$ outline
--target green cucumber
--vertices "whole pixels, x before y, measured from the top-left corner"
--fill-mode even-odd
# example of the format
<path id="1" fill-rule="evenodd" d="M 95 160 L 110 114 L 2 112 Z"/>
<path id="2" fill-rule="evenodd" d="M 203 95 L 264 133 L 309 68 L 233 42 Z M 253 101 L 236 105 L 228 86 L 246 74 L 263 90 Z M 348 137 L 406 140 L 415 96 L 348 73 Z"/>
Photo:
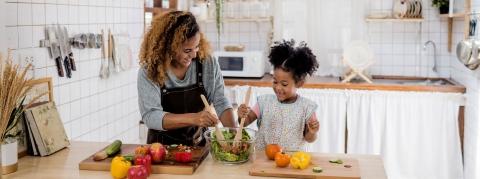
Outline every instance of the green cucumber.
<path id="1" fill-rule="evenodd" d="M 120 151 L 122 143 L 120 140 L 116 140 L 106 148 L 105 151 L 109 157 L 110 156 L 111 156 L 115 154 Z"/>
<path id="2" fill-rule="evenodd" d="M 324 171 L 323 170 L 321 167 L 317 166 L 315 167 L 313 167 L 312 171 L 316 173 L 320 173 Z"/>
<path id="3" fill-rule="evenodd" d="M 343 164 L 343 161 L 341 159 L 338 159 L 334 160 L 329 160 L 330 163 Z"/>

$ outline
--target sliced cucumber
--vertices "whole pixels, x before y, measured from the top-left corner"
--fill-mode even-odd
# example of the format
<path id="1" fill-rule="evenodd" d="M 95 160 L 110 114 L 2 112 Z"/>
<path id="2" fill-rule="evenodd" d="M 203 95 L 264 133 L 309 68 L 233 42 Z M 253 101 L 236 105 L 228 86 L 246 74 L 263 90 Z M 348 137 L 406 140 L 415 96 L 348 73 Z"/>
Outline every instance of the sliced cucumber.
<path id="1" fill-rule="evenodd" d="M 323 170 L 321 167 L 317 166 L 315 167 L 313 167 L 312 171 L 316 173 L 320 173 L 324 171 Z"/>
<path id="2" fill-rule="evenodd" d="M 337 160 L 329 160 L 330 163 L 343 164 L 343 161 L 339 159 L 335 159 Z"/>

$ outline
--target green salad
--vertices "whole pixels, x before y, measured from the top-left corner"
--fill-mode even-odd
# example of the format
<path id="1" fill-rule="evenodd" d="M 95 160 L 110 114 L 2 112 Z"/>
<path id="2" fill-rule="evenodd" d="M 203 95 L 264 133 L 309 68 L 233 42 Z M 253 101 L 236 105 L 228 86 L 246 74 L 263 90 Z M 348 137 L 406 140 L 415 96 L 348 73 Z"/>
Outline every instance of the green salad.
<path id="1" fill-rule="evenodd" d="M 238 147 L 232 147 L 233 140 L 235 135 L 236 134 L 230 131 L 222 131 L 223 134 L 228 145 L 224 148 L 220 145 L 219 141 L 216 140 L 216 136 L 214 132 L 211 133 L 211 148 L 213 156 L 216 160 L 227 162 L 240 162 L 247 161 L 249 157 L 252 146 L 253 147 L 250 140 L 251 139 L 249 135 L 246 131 L 246 129 L 242 130 L 242 139 L 239 144 Z"/>

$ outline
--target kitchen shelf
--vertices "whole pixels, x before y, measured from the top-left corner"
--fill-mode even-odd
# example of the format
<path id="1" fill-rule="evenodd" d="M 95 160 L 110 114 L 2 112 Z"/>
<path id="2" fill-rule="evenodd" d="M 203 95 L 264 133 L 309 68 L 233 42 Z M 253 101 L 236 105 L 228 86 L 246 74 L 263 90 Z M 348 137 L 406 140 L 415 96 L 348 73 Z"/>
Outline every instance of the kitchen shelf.
<path id="1" fill-rule="evenodd" d="M 150 12 L 156 14 L 163 12 L 174 10 L 176 10 L 172 8 L 168 8 L 152 7 L 145 7 L 144 10 L 145 8 L 145 12 Z"/>
<path id="2" fill-rule="evenodd" d="M 459 18 L 464 20 L 464 37 L 465 39 L 468 38 L 469 28 L 470 17 L 469 16 L 466 12 L 470 12 L 471 10 L 471 0 L 465 0 L 465 12 L 455 13 L 453 13 L 450 17 L 450 14 L 442 14 L 438 16 L 441 18 L 447 18 L 448 24 L 447 23 L 448 33 L 448 45 L 447 43 L 448 52 L 452 52 L 452 47 L 453 39 L 452 41 L 453 25 L 454 21 L 452 20 L 455 18 Z"/>
<path id="3" fill-rule="evenodd" d="M 223 22 L 270 22 L 271 20 L 271 18 L 267 18 L 269 17 L 265 18 L 243 18 L 235 19 L 225 18 L 224 17 Z M 204 20 L 199 20 L 199 22 L 212 23 L 216 22 L 215 19 L 208 19 Z"/>
<path id="4" fill-rule="evenodd" d="M 444 14 L 438 15 L 442 18 L 463 18 L 465 17 L 465 13 L 454 13 L 454 15 L 453 13 L 451 17 L 449 14 Z"/>
<path id="5" fill-rule="evenodd" d="M 381 19 L 377 18 L 366 18 L 366 21 L 369 22 L 422 22 L 425 20 L 422 18 L 405 18 L 401 19 L 391 18 L 385 18 Z"/>

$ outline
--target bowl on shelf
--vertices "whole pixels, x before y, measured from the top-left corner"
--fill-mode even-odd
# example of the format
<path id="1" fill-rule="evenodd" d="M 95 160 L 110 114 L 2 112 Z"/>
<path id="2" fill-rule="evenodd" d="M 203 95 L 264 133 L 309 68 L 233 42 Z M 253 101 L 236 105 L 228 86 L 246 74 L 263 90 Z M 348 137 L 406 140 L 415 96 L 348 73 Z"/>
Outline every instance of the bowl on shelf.
<path id="1" fill-rule="evenodd" d="M 256 131 L 252 129 L 246 128 L 243 129 L 242 138 L 235 146 L 233 143 L 237 128 L 218 128 L 224 134 L 225 140 L 218 140 L 215 134 L 215 128 L 210 128 L 204 132 L 204 136 L 207 142 L 210 147 L 210 152 L 214 160 L 223 164 L 232 165 L 245 163 L 251 159 L 255 151 L 255 141 Z"/>

